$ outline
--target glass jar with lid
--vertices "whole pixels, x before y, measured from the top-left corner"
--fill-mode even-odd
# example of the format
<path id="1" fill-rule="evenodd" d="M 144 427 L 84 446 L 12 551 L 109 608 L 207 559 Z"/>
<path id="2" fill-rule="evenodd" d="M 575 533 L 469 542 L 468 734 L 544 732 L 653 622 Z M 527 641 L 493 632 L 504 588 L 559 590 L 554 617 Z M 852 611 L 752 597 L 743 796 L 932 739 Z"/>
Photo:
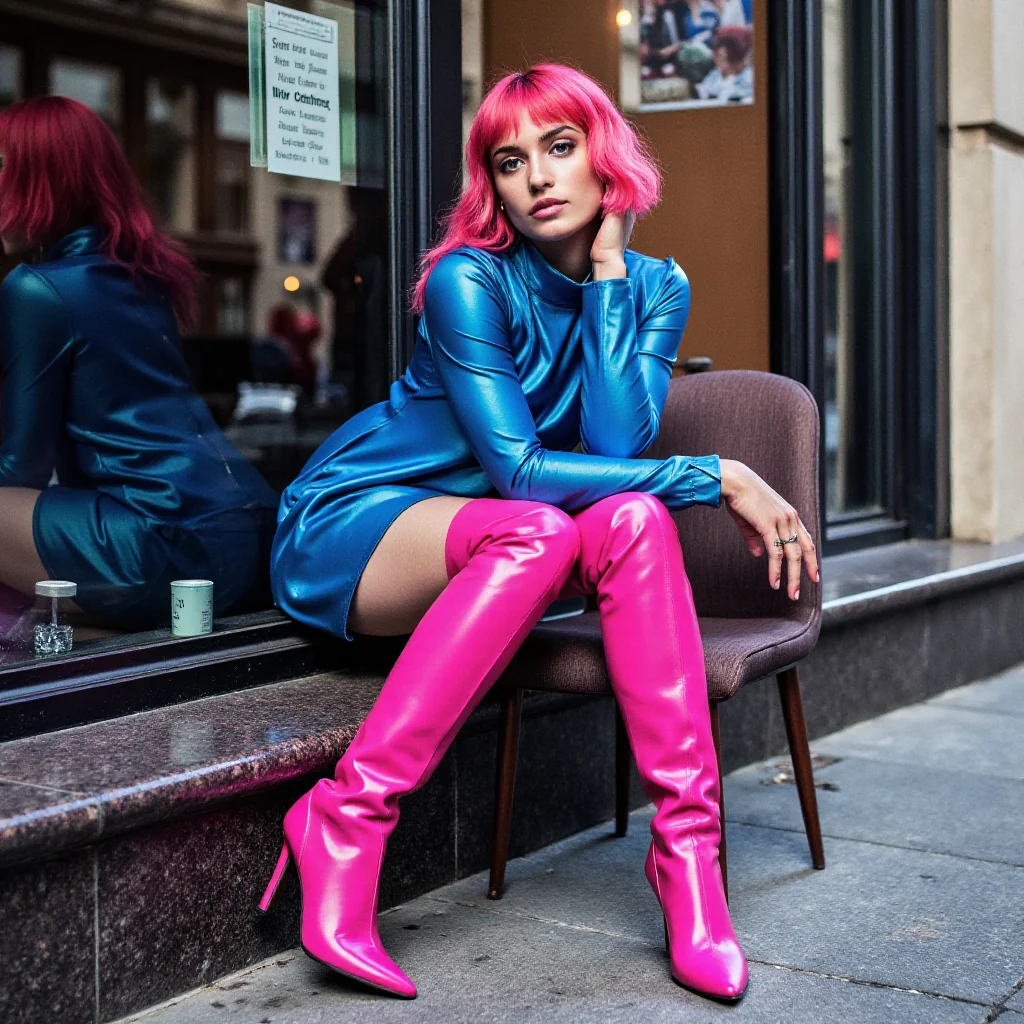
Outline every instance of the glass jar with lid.
<path id="1" fill-rule="evenodd" d="M 73 650 L 73 627 L 68 620 L 69 600 L 77 595 L 77 586 L 74 582 L 59 580 L 44 580 L 36 583 L 35 588 L 36 601 L 35 608 L 34 647 L 35 654 L 41 656 L 64 653 Z"/>

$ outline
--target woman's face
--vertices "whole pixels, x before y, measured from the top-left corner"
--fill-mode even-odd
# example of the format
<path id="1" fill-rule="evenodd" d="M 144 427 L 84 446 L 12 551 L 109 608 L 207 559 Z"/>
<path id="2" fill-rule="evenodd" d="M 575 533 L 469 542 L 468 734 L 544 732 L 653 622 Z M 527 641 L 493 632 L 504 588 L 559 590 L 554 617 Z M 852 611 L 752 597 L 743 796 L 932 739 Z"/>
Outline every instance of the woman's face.
<path id="1" fill-rule="evenodd" d="M 27 251 L 31 248 L 31 244 L 21 236 L 4 234 L 0 234 L 0 246 L 2 244 L 3 254 L 9 256 L 14 256 L 19 255 Z M 2 152 L 0 152 L 0 188 L 2 188 L 2 173 L 4 161 L 4 157 Z"/>
<path id="2" fill-rule="evenodd" d="M 553 122 L 538 126 L 524 116 L 520 123 L 518 133 L 497 144 L 491 151 L 491 169 L 498 198 L 504 205 L 504 214 L 518 231 L 533 241 L 560 242 L 589 225 L 599 213 L 605 187 L 592 169 L 587 152 L 587 138 L 581 129 L 568 123 Z"/>
<path id="3" fill-rule="evenodd" d="M 728 49 L 724 46 L 718 46 L 713 51 L 713 61 L 715 68 L 719 71 L 721 75 L 728 77 L 737 74 L 743 70 L 743 61 L 734 63 L 731 59 Z"/>

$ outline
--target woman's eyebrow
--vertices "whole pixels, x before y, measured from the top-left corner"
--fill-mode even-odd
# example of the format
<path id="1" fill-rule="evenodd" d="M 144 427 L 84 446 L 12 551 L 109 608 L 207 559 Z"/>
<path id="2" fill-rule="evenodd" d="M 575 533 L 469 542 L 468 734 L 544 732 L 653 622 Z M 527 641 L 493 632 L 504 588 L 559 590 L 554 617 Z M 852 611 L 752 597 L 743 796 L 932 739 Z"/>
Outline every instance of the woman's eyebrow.
<path id="1" fill-rule="evenodd" d="M 566 131 L 579 132 L 571 126 L 563 124 L 549 130 L 540 136 L 539 142 L 545 142 L 556 135 Z M 512 145 L 500 147 L 492 153 L 492 159 L 503 153 L 516 152 L 520 151 L 519 147 Z"/>
<path id="2" fill-rule="evenodd" d="M 557 135 L 559 135 L 564 131 L 577 131 L 570 125 L 560 125 L 556 128 L 552 128 L 545 132 L 541 137 L 541 142 L 547 142 L 549 138 L 553 138 Z"/>

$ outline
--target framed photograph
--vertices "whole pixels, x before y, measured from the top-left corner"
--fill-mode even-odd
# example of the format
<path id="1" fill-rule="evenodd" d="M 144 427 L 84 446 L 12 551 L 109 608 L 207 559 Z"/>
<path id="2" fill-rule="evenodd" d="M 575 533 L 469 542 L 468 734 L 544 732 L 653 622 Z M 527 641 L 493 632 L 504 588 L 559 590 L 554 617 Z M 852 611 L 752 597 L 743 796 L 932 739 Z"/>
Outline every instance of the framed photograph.
<path id="1" fill-rule="evenodd" d="M 316 213 L 316 204 L 313 200 L 284 197 L 278 199 L 277 236 L 278 260 L 283 263 L 314 263 L 317 258 Z"/>
<path id="2" fill-rule="evenodd" d="M 641 112 L 751 104 L 754 98 L 753 27 L 753 0 L 623 0 L 618 19 L 620 34 L 620 105 L 623 110 Z"/>

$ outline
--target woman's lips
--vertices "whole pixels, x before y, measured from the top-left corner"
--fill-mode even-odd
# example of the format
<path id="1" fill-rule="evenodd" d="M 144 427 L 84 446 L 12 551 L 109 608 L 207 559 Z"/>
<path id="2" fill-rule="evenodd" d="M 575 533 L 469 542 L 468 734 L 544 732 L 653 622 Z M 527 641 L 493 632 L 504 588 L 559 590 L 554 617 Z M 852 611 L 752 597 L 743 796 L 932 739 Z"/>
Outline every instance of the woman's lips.
<path id="1" fill-rule="evenodd" d="M 557 214 L 566 204 L 564 201 L 556 204 L 547 205 L 531 215 L 536 218 L 547 219 Z"/>

